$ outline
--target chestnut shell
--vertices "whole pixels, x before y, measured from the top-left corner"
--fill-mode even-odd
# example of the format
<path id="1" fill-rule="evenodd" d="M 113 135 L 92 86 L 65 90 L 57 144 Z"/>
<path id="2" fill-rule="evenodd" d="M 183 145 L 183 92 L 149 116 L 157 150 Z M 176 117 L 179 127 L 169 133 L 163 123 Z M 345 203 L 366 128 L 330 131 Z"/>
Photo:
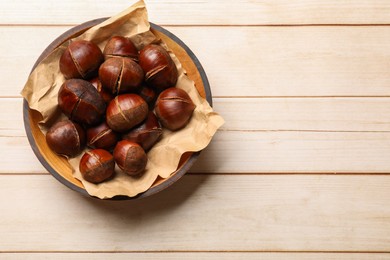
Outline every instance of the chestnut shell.
<path id="1" fill-rule="evenodd" d="M 115 97 L 109 104 L 107 108 L 106 115 L 106 121 L 110 128 L 118 132 L 124 132 L 128 131 L 135 126 L 139 124 L 147 117 L 148 113 L 148 107 L 146 102 L 139 95 L 133 94 L 123 94 Z"/>
<path id="2" fill-rule="evenodd" d="M 162 129 L 160 124 L 157 118 L 154 113 L 150 111 L 147 118 L 143 123 L 122 136 L 124 139 L 140 144 L 145 151 L 149 150 L 160 138 L 162 135 Z"/>
<path id="3" fill-rule="evenodd" d="M 83 40 L 78 40 L 70 43 L 60 58 L 59 64 L 60 70 L 66 79 L 75 78 L 80 78 L 87 79 L 91 78 L 96 74 L 97 70 L 104 59 L 104 57 L 100 49 L 97 45 L 92 42 Z"/>
<path id="4" fill-rule="evenodd" d="M 138 90 L 144 78 L 144 73 L 141 67 L 137 63 L 132 60 L 128 58 L 119 57 L 115 57 L 107 60 L 100 66 L 99 71 L 99 77 L 104 87 L 114 94 L 119 94 L 129 92 L 134 92 Z"/>
<path id="5" fill-rule="evenodd" d="M 72 120 L 89 125 L 95 125 L 99 123 L 103 120 L 106 106 L 103 99 L 95 88 L 90 82 L 80 79 L 69 79 L 64 82 L 61 87 L 58 94 L 58 105 L 64 114 Z"/>
<path id="6" fill-rule="evenodd" d="M 145 170 L 147 162 L 147 156 L 145 152 L 139 144 L 125 140 L 121 140 L 116 146 L 114 150 L 114 157 L 115 161 L 120 169 L 124 171 L 127 175 L 134 176 L 141 174 Z"/>
<path id="7" fill-rule="evenodd" d="M 50 149 L 57 153 L 57 154 L 62 155 L 69 157 L 73 157 L 79 154 L 83 149 L 85 145 L 85 133 L 83 129 L 80 125 L 69 120 L 66 120 L 55 123 L 53 126 L 52 125 L 46 134 L 46 141 Z"/>
<path id="8" fill-rule="evenodd" d="M 138 95 L 140 95 L 147 103 L 150 109 L 152 109 L 153 108 L 157 97 L 156 93 L 152 88 L 144 86 L 139 90 Z"/>
<path id="9" fill-rule="evenodd" d="M 108 41 L 103 51 L 104 58 L 107 59 L 114 57 L 126 57 L 131 59 L 137 62 L 138 60 L 138 50 L 130 39 L 122 36 L 112 36 Z"/>
<path id="10" fill-rule="evenodd" d="M 109 127 L 106 122 L 104 122 L 99 125 L 94 127 L 88 128 L 86 132 L 87 138 L 87 145 L 92 148 L 99 148 L 103 149 L 110 150 L 114 148 L 119 139 L 119 137 L 117 133 L 116 133 L 110 128 Z"/>
<path id="11" fill-rule="evenodd" d="M 99 78 L 97 77 L 94 78 L 88 81 L 97 89 L 97 90 L 100 95 L 103 99 L 106 104 L 110 102 L 114 97 L 107 89 L 103 87 L 101 82 Z"/>
<path id="12" fill-rule="evenodd" d="M 156 114 L 158 118 L 162 125 L 170 130 L 174 131 L 182 128 L 187 125 L 191 117 L 196 106 L 195 105 L 189 96 L 184 90 L 177 88 L 169 88 L 161 92 L 156 102 L 155 109 Z"/>
<path id="13" fill-rule="evenodd" d="M 148 85 L 156 88 L 160 90 L 175 86 L 178 78 L 178 72 L 175 64 L 167 51 L 162 47 L 158 45 L 152 44 L 146 46 L 140 51 L 139 56 L 139 63 L 141 67 L 145 73 L 145 80 Z"/>
<path id="14" fill-rule="evenodd" d="M 108 151 L 101 149 L 95 149 L 86 152 L 82 157 L 79 164 L 79 169 L 84 179 L 89 182 L 94 183 L 100 183 L 110 178 L 115 172 L 115 162 L 113 157 Z"/>

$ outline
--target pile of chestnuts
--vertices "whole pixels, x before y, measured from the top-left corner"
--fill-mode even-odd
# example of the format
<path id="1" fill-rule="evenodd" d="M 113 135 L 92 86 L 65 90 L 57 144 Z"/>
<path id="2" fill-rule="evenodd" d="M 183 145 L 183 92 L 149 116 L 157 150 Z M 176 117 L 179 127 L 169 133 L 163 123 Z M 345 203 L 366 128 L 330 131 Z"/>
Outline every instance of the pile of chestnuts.
<path id="1" fill-rule="evenodd" d="M 54 124 L 47 132 L 46 139 L 48 146 L 55 152 L 68 158 L 77 156 L 84 150 L 85 146 L 89 147 L 80 160 L 79 169 L 84 179 L 92 183 L 100 183 L 114 177 L 116 164 L 123 172 L 131 176 L 138 176 L 144 172 L 147 162 L 147 151 L 162 138 L 163 127 L 173 131 L 179 130 L 187 125 L 192 116 L 195 105 L 187 93 L 183 90 L 176 87 L 178 76 L 177 68 L 167 51 L 159 45 L 149 44 L 139 51 L 129 38 L 119 36 L 115 36 L 109 39 L 103 51 L 93 42 L 82 40 L 72 41 L 62 55 L 59 62 L 60 69 L 66 80 L 62 85 L 58 93 L 58 106 L 68 119 Z"/>

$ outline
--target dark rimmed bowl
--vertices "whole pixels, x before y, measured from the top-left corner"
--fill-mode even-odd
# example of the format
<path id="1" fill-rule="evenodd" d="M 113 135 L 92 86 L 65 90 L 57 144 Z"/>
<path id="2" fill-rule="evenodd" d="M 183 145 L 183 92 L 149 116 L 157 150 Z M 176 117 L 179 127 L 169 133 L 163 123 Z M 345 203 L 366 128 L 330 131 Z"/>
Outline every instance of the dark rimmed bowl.
<path id="1" fill-rule="evenodd" d="M 24 99 L 23 108 L 23 112 L 25 129 L 31 146 L 35 154 L 44 167 L 59 181 L 71 189 L 87 196 L 90 196 L 85 189 L 80 181 L 73 177 L 72 171 L 71 167 L 65 158 L 57 155 L 49 149 L 45 141 L 45 137 L 39 129 L 38 122 L 42 119 L 39 113 L 29 108 L 28 103 Z M 212 106 L 212 95 L 207 77 L 199 61 L 191 50 L 177 37 L 165 29 L 155 24 L 151 23 L 151 31 L 163 40 L 178 58 L 190 79 L 194 81 L 197 89 L 201 96 L 205 98 Z M 178 169 L 167 178 L 165 179 L 158 177 L 151 187 L 146 191 L 134 197 L 118 196 L 111 198 L 116 200 L 121 199 L 134 199 L 147 197 L 167 188 L 178 180 L 187 172 L 197 159 L 199 152 L 187 152 L 181 158 Z M 66 41 L 81 34 L 90 28 L 106 20 L 108 18 L 99 18 L 101 19 L 92 20 L 72 28 L 55 39 L 43 52 L 37 60 L 32 69 L 33 71 L 37 65 L 57 47 Z"/>

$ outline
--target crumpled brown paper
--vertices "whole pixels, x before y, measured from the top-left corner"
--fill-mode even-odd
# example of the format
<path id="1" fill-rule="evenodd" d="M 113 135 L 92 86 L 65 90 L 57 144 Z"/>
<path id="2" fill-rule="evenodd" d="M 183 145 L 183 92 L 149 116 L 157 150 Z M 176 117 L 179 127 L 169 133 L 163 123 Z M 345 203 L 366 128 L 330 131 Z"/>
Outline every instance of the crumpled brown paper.
<path id="1" fill-rule="evenodd" d="M 170 52 L 179 72 L 177 87 L 185 90 L 196 104 L 196 108 L 189 124 L 184 128 L 175 132 L 164 129 L 162 138 L 148 153 L 148 161 L 145 172 L 141 177 L 129 177 L 116 166 L 116 174 L 114 178 L 106 182 L 97 185 L 84 181 L 78 167 L 79 161 L 84 152 L 77 157 L 69 160 L 73 168 L 75 177 L 81 181 L 89 194 L 101 198 L 110 198 L 120 194 L 132 197 L 147 190 L 153 184 L 157 177 L 167 178 L 177 169 L 181 155 L 190 151 L 200 151 L 208 145 L 216 131 L 225 121 L 216 113 L 215 113 L 206 100 L 200 96 L 194 85 L 193 81 L 187 77 L 179 61 L 174 54 Z M 58 61 L 69 42 L 66 42 L 57 48 L 41 62 L 31 74 L 21 94 L 28 102 L 30 108 L 39 111 L 43 117 L 41 129 L 44 133 L 48 127 L 47 122 L 59 121 L 65 116 L 60 114 L 57 105 L 57 97 L 59 88 L 65 80 L 60 71 Z M 151 32 L 146 8 L 142 0 L 117 15 L 93 27 L 74 39 L 91 40 L 103 49 L 108 39 L 114 35 L 119 35 L 130 37 L 138 49 L 157 40 L 155 35 Z M 160 44 L 166 48 L 165 43 Z"/>

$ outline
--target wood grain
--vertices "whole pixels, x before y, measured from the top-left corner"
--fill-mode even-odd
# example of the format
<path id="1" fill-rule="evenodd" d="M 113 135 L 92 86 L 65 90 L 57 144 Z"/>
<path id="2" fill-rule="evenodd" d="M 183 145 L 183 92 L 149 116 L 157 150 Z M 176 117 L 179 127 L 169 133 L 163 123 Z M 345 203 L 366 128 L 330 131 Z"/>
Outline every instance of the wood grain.
<path id="1" fill-rule="evenodd" d="M 388 60 L 390 60 L 390 46 L 389 42 L 390 26 L 379 27 L 375 26 L 350 27 L 344 26 L 333 27 L 329 26 L 318 27 L 166 27 L 186 43 L 193 51 L 202 63 L 210 82 L 213 95 L 219 97 L 259 96 L 263 97 L 342 96 L 390 96 L 390 82 Z M 0 48 L 8 51 L 2 53 L 0 68 L 3 84 L 0 85 L 0 96 L 18 96 L 26 81 L 32 66 L 45 47 L 55 38 L 70 27 L 34 27 L 28 26 L 0 27 Z M 204 45 L 204 39 L 209 39 L 207 49 Z M 24 39 L 35 39 L 26 45 Z M 244 42 L 246 48 L 241 48 Z"/>
<path id="2" fill-rule="evenodd" d="M 0 225 L 0 251 L 168 251 L 174 250 L 195 251 L 295 251 L 390 252 L 390 214 L 389 199 L 390 179 L 386 176 L 300 176 L 269 175 L 257 176 L 186 176 L 170 188 L 154 196 L 136 201 L 123 201 L 117 202 L 89 199 L 69 190 L 50 176 L 0 176 L 0 203 L 2 210 Z"/>
<path id="3" fill-rule="evenodd" d="M 6 259 L 13 260 L 23 260 L 27 258 L 32 260 L 51 259 L 89 259 L 94 260 L 121 259 L 125 260 L 132 259 L 146 260 L 155 259 L 163 260 L 168 259 L 168 260 L 175 259 L 181 260 L 183 259 L 192 260 L 205 259 L 203 260 L 216 259 L 235 260 L 239 259 L 254 260 L 262 259 L 263 260 L 278 260 L 282 259 L 295 260 L 328 259 L 337 259 L 342 260 L 346 259 L 351 260 L 384 260 L 390 258 L 390 254 L 386 253 L 303 253 L 272 253 L 250 252 L 209 252 L 205 253 L 199 252 L 193 252 L 189 253 L 183 252 L 150 252 L 122 253 L 118 252 L 106 253 L 101 253 L 97 252 L 91 253 L 74 253 L 70 252 L 66 253 L 58 252 L 49 252 L 47 253 L 4 253 L 0 255 Z"/>
<path id="4" fill-rule="evenodd" d="M 390 24 L 390 3 L 385 0 L 373 0 L 369 1 L 361 0 L 350 1 L 346 0 L 339 1 L 335 0 L 318 1 L 310 0 L 289 1 L 285 0 L 246 1 L 217 1 L 207 0 L 185 1 L 176 0 L 168 1 L 148 0 L 147 5 L 150 20 L 163 25 L 200 25 L 263 25 L 286 24 L 290 25 L 319 24 Z M 64 0 L 60 2 L 53 0 L 37 0 L 31 1 L 27 4 L 21 0 L 15 0 L 10 4 L 4 1 L 0 2 L 0 8 L 1 12 L 0 23 L 5 24 L 76 24 L 100 17 L 113 16 L 129 6 L 136 1 L 120 0 L 111 2 L 113 3 L 70 0 Z"/>
<path id="5" fill-rule="evenodd" d="M 386 173 L 390 172 L 390 132 L 389 126 L 390 98 L 335 98 L 331 99 L 317 98 L 310 99 L 272 98 L 235 99 L 215 98 L 214 103 L 215 110 L 220 112 L 225 119 L 226 123 L 193 167 L 192 172 L 218 173 L 277 172 L 301 172 L 314 173 L 355 172 Z M 22 104 L 22 98 L 2 98 L 0 104 L 0 124 L 0 144 L 4 152 L 0 159 L 1 168 L 0 173 L 42 173 L 46 171 L 40 164 L 33 153 L 26 138 L 21 116 Z"/>
<path id="6" fill-rule="evenodd" d="M 215 109 L 226 119 L 226 123 L 192 169 L 191 173 L 163 193 L 135 202 L 114 202 L 91 200 L 71 191 L 48 175 L 31 150 L 23 129 L 21 100 L 19 94 L 36 59 L 47 45 L 60 34 L 75 25 L 92 19 L 114 15 L 136 1 L 117 0 L 110 3 L 94 1 L 15 0 L 11 2 L 0 1 L 0 77 L 2 81 L 0 88 L 0 196 L 0 259 L 11 259 L 307 259 L 390 259 L 390 178 L 390 134 L 389 130 L 390 88 L 390 2 L 385 0 L 333 0 L 315 1 L 311 0 L 219 1 L 204 0 L 188 1 L 147 1 L 150 20 L 174 33 L 192 49 L 202 63 L 211 84 Z M 361 175 L 332 175 L 332 173 L 356 173 Z"/>

